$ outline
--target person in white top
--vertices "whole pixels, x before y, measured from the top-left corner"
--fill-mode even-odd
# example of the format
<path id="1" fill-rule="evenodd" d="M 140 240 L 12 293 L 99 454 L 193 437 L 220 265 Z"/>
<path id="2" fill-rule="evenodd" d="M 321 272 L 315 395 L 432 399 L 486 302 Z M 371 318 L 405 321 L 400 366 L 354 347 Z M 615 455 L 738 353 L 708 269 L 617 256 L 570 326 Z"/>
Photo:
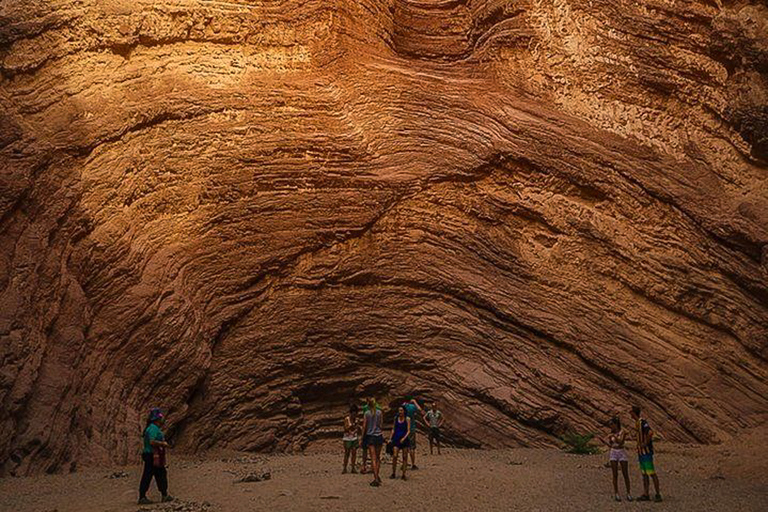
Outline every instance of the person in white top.
<path id="1" fill-rule="evenodd" d="M 370 485 L 376 487 L 380 486 L 382 482 L 379 474 L 381 451 L 384 441 L 382 432 L 383 420 L 383 415 L 381 410 L 377 405 L 375 398 L 370 397 L 367 404 L 368 408 L 364 416 L 363 425 L 363 440 L 362 444 L 363 450 L 369 450 L 369 454 L 374 478 Z"/>
<path id="2" fill-rule="evenodd" d="M 618 489 L 618 468 L 621 467 L 626 490 L 626 497 L 627 501 L 633 501 L 630 491 L 630 483 L 628 471 L 628 456 L 624 447 L 626 439 L 626 435 L 621 426 L 620 418 L 614 416 L 610 421 L 611 432 L 606 443 L 609 448 L 609 460 L 612 470 L 614 498 L 617 502 L 621 501 Z"/>
<path id="3" fill-rule="evenodd" d="M 356 474 L 356 455 L 359 444 L 358 437 L 360 429 L 358 418 L 358 408 L 356 404 L 351 404 L 349 408 L 349 413 L 344 419 L 344 432 L 343 436 L 344 452 L 343 473 L 347 473 L 347 467 L 351 457 L 351 472 Z"/>
<path id="4" fill-rule="evenodd" d="M 430 454 L 433 455 L 433 446 L 437 445 L 438 454 L 440 454 L 441 440 L 441 433 L 440 429 L 444 421 L 444 418 L 441 412 L 437 408 L 437 402 L 434 400 L 431 404 L 431 409 L 424 414 L 425 423 L 428 423 L 430 429 L 429 434 L 429 438 Z"/>

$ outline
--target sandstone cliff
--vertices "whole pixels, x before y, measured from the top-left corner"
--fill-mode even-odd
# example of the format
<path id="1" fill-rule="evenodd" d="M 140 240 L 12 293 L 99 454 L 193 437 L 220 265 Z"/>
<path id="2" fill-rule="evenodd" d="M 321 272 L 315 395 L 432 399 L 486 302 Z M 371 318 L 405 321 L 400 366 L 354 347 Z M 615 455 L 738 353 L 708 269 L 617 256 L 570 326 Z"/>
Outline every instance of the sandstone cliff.
<path id="1" fill-rule="evenodd" d="M 439 398 L 449 421 L 446 434 L 455 443 L 485 447 L 551 445 L 565 429 L 593 430 L 630 403 L 641 403 L 666 439 L 714 443 L 765 420 L 768 402 L 768 8 L 759 0 L 168 0 L 5 0 L 0 9 L 0 474 L 71 470 L 79 464 L 134 460 L 142 417 L 152 404 L 167 407 L 178 448 L 300 449 L 333 428 L 350 397 L 374 393 L 386 402 L 409 391 Z"/>

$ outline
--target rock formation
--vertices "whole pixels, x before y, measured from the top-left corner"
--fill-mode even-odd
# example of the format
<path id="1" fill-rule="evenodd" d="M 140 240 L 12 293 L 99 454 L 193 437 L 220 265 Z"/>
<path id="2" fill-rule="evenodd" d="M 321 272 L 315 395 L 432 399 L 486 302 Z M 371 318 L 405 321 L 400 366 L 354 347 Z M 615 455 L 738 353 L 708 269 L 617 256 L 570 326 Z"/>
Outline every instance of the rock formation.
<path id="1" fill-rule="evenodd" d="M 768 404 L 768 10 L 761 0 L 5 0 L 0 8 L 0 470 L 1 474 L 70 470 L 93 463 L 135 461 L 143 415 L 153 404 L 166 407 L 177 449 L 295 450 L 334 432 L 349 399 L 374 393 L 386 404 L 409 392 L 440 399 L 452 443 L 483 447 L 552 445 L 563 432 L 596 430 L 631 403 L 641 403 L 665 439 L 713 443 L 765 421 Z"/>

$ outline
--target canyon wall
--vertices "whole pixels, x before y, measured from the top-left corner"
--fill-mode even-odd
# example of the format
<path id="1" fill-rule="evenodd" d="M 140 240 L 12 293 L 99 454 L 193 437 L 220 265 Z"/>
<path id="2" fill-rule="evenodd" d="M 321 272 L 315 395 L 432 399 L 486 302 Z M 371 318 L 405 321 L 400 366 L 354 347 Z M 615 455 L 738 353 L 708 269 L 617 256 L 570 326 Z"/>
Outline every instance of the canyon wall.
<path id="1" fill-rule="evenodd" d="M 213 448 L 296 450 L 336 432 L 348 400 L 374 393 L 386 405 L 409 393 L 441 400 L 449 442 L 468 447 L 552 446 L 566 430 L 600 430 L 609 417 L 639 403 L 665 440 L 715 443 L 765 421 L 768 404 L 768 6 L 758 0 L 167 0 L 5 0 L 0 9 L 0 475 L 66 471 L 90 464 L 136 461 L 142 422 L 149 406 L 164 406 L 177 450 L 195 452 Z"/>

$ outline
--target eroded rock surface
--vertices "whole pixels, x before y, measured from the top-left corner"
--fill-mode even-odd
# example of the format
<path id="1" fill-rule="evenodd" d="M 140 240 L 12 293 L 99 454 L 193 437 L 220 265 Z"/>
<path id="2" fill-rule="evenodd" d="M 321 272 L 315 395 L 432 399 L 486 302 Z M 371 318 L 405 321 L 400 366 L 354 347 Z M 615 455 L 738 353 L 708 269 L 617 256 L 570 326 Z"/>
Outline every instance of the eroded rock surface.
<path id="1" fill-rule="evenodd" d="M 487 447 L 552 444 L 567 429 L 593 430 L 630 403 L 641 403 L 666 439 L 715 443 L 765 419 L 768 402 L 768 10 L 762 1 L 650 0 L 288 0 L 284 1 L 6 0 L 0 4 L 0 404 L 0 458 L 3 474 L 66 470 L 88 463 L 135 460 L 141 420 L 150 405 L 166 406 L 179 449 L 297 450 L 334 429 L 350 397 L 376 393 L 384 403 L 410 392 L 439 398 L 449 421 L 446 434 L 455 443 Z"/>

